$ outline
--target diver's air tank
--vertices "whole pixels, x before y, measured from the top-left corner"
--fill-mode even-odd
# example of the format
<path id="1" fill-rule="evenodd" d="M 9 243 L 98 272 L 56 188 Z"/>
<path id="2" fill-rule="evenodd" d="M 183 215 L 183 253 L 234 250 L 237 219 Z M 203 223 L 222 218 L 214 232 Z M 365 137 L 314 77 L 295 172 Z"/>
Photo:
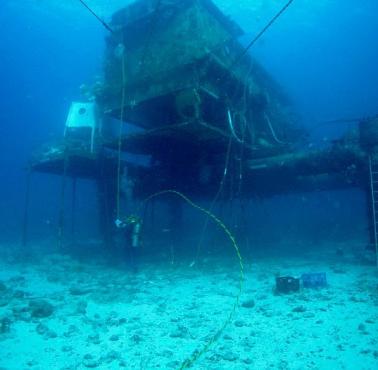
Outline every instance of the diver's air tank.
<path id="1" fill-rule="evenodd" d="M 140 245 L 140 239 L 141 225 L 140 221 L 136 221 L 133 225 L 132 236 L 132 247 L 134 248 L 138 248 Z"/>

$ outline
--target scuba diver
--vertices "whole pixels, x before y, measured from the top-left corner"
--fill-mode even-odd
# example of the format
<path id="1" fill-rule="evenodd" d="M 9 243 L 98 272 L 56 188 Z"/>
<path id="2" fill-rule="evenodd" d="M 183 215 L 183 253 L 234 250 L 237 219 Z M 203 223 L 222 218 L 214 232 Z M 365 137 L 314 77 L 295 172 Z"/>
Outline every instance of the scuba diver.
<path id="1" fill-rule="evenodd" d="M 140 244 L 141 220 L 136 216 L 130 216 L 125 220 L 116 219 L 115 223 L 117 228 L 123 230 L 124 239 L 125 243 L 125 254 L 129 262 L 131 268 L 134 272 L 138 272 L 138 260 Z"/>

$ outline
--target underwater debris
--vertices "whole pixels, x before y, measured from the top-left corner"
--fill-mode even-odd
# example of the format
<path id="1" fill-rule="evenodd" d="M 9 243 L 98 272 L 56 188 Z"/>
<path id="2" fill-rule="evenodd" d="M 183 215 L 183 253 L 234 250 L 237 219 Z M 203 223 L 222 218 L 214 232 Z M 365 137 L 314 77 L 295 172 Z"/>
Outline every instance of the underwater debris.
<path id="1" fill-rule="evenodd" d="M 290 293 L 297 292 L 300 290 L 300 280 L 301 279 L 288 276 L 284 276 L 280 277 L 276 277 L 276 293 L 281 293 L 286 294 Z"/>

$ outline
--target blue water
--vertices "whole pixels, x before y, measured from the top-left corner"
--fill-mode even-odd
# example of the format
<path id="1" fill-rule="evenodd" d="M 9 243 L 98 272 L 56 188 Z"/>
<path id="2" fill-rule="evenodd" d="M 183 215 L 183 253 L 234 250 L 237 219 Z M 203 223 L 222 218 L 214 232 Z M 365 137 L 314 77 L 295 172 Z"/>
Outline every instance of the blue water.
<path id="1" fill-rule="evenodd" d="M 83 83 L 90 83 L 101 73 L 106 30 L 76 1 L 21 1 L 2 0 L 0 7 L 0 21 L 2 25 L 0 75 L 0 109 L 1 131 L 0 139 L 2 178 L 0 190 L 0 239 L 17 241 L 22 216 L 25 185 L 24 168 L 33 150 L 45 141 L 61 136 L 67 111 L 71 101 L 80 98 L 79 86 Z M 340 136 L 352 124 L 326 125 L 319 124 L 324 120 L 369 116 L 377 113 L 378 89 L 378 49 L 375 41 L 378 34 L 378 4 L 375 0 L 355 1 L 304 1 L 297 0 L 250 51 L 282 87 L 294 104 L 295 110 L 310 133 L 310 142 L 317 144 Z M 283 5 L 284 1 L 241 1 L 236 5 L 220 0 L 215 3 L 244 28 L 247 35 L 241 39 L 246 44 Z M 35 180 L 33 191 L 34 204 L 32 210 L 35 227 L 43 235 L 45 223 L 56 217 L 57 180 L 46 177 L 40 177 Z M 107 21 L 115 10 L 129 2 L 120 0 L 107 6 L 104 2 L 92 0 L 88 3 Z M 335 194 L 344 208 L 355 199 L 354 207 L 360 210 L 356 216 L 361 221 L 364 217 L 362 195 Z M 84 215 L 92 213 L 93 204 L 88 200 L 81 209 Z M 321 208 L 323 203 L 315 200 L 314 208 Z M 45 199 L 44 206 L 40 206 L 39 199 Z"/>

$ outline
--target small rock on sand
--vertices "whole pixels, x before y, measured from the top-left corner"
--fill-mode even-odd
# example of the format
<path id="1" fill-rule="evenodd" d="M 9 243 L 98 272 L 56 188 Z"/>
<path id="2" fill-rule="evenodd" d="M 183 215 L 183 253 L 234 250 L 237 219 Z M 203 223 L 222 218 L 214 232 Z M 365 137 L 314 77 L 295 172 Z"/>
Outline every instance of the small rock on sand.
<path id="1" fill-rule="evenodd" d="M 34 300 L 29 301 L 29 307 L 31 314 L 32 317 L 37 318 L 43 318 L 48 317 L 52 315 L 54 311 L 54 306 L 47 301 L 42 299 L 38 299 Z"/>

